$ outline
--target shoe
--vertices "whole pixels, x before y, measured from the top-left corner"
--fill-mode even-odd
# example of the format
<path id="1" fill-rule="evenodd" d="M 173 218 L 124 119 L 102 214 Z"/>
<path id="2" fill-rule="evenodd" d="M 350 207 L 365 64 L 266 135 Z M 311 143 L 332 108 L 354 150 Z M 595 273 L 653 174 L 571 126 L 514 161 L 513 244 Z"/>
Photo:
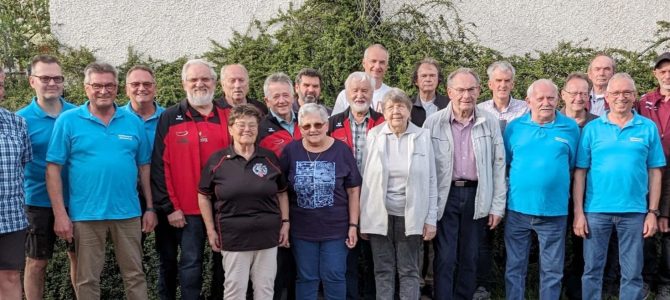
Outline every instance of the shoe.
<path id="1" fill-rule="evenodd" d="M 670 300 L 670 285 L 661 285 L 658 287 L 658 291 L 655 299 L 660 300 Z"/>
<path id="2" fill-rule="evenodd" d="M 650 293 L 650 286 L 645 281 L 643 284 L 642 292 L 643 298 L 641 299 L 645 300 L 649 297 Z"/>
<path id="3" fill-rule="evenodd" d="M 473 296 L 472 300 L 490 300 L 491 298 L 491 294 L 485 287 L 481 286 L 478 286 Z"/>

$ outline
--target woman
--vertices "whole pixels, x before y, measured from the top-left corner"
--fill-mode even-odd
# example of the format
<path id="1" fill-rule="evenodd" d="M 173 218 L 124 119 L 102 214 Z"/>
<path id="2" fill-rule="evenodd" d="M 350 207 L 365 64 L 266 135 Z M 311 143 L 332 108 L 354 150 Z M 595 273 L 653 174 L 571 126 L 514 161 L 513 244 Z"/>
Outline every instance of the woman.
<path id="1" fill-rule="evenodd" d="M 435 237 L 437 216 L 437 187 L 430 132 L 409 122 L 412 103 L 403 91 L 393 87 L 382 99 L 383 114 L 386 121 L 370 130 L 367 136 L 366 151 L 364 155 L 363 182 L 361 194 L 361 233 L 366 234 L 370 241 L 374 263 L 377 299 L 394 299 L 396 272 L 399 279 L 399 299 L 420 299 L 420 276 L 419 263 L 422 244 L 422 239 L 428 241 Z"/>
<path id="2" fill-rule="evenodd" d="M 270 151 L 255 146 L 261 112 L 251 105 L 244 104 L 234 107 L 231 111 L 228 123 L 229 132 L 234 144 L 222 150 L 212 154 L 202 172 L 198 193 L 199 205 L 207 231 L 208 240 L 213 251 L 221 251 L 224 271 L 226 275 L 224 285 L 224 300 L 245 299 L 249 277 L 253 281 L 254 299 L 272 299 L 277 266 L 276 262 L 277 246 L 287 246 L 289 229 L 287 183 L 279 168 L 278 158 Z"/>
<path id="3" fill-rule="evenodd" d="M 353 154 L 346 144 L 327 135 L 328 114 L 323 106 L 309 102 L 301 107 L 298 114 L 298 123 L 303 138 L 293 142 L 286 146 L 280 159 L 282 172 L 288 176 L 290 205 L 290 212 L 292 217 L 291 236 L 291 246 L 295 257 L 298 277 L 296 283 L 296 298 L 302 300 L 316 300 L 319 284 L 323 283 L 325 300 L 345 299 L 346 292 L 345 275 L 348 250 L 356 246 L 359 211 L 359 196 L 361 180 Z"/>

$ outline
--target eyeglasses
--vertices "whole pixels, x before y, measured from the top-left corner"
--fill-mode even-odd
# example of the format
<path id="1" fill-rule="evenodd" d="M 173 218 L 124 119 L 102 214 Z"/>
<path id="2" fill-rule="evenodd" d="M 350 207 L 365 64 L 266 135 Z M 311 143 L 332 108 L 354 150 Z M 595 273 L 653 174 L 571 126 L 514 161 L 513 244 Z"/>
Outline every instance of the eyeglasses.
<path id="1" fill-rule="evenodd" d="M 207 84 L 213 81 L 213 78 L 209 77 L 202 77 L 200 78 L 190 78 L 185 80 L 188 81 L 188 82 L 194 84 L 198 82 L 199 81 L 203 83 L 203 84 Z"/>
<path id="2" fill-rule="evenodd" d="M 55 82 L 53 83 L 59 84 L 64 82 L 64 77 L 62 76 L 55 76 L 53 77 L 49 76 L 45 76 L 31 75 L 31 77 L 35 77 L 39 79 L 41 83 L 48 84 L 52 80 Z"/>
<path id="3" fill-rule="evenodd" d="M 479 89 L 479 87 L 473 87 L 465 89 L 463 88 L 449 88 L 452 90 L 457 94 L 460 95 L 464 94 L 466 92 L 473 93 Z"/>
<path id="4" fill-rule="evenodd" d="M 572 92 L 565 90 L 562 91 L 566 93 L 569 95 L 574 98 L 575 97 L 579 96 L 584 97 L 588 97 L 589 95 L 589 93 L 587 92 Z"/>
<path id="5" fill-rule="evenodd" d="M 256 123 L 249 123 L 235 122 L 233 125 L 239 129 L 253 129 L 251 130 L 258 128 L 258 124 Z"/>
<path id="6" fill-rule="evenodd" d="M 126 83 L 133 88 L 138 88 L 141 86 L 147 89 L 151 88 L 155 83 L 154 82 L 150 82 L 146 81 L 148 82 L 132 82 Z"/>
<path id="7" fill-rule="evenodd" d="M 312 127 L 316 130 L 318 130 L 322 129 L 325 124 L 326 123 L 320 122 L 322 123 L 304 124 L 300 126 L 303 130 L 307 131 L 311 129 Z"/>
<path id="8" fill-rule="evenodd" d="M 109 91 L 113 91 L 117 89 L 117 84 L 113 83 L 101 84 L 94 83 L 92 84 L 86 84 L 93 88 L 93 90 L 97 91 L 101 91 L 104 89 L 108 90 Z"/>
<path id="9" fill-rule="evenodd" d="M 622 95 L 626 98 L 629 98 L 635 95 L 635 91 L 615 91 L 611 92 L 606 92 L 613 97 L 618 97 Z"/>

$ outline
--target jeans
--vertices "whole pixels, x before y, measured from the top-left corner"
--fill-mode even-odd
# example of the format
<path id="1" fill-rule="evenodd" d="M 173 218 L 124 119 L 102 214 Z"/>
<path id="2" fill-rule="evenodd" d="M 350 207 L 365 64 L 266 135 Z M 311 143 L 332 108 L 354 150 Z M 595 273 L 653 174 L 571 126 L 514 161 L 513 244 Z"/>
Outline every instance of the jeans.
<path id="1" fill-rule="evenodd" d="M 296 263 L 297 270 L 296 293 L 296 299 L 305 300 L 316 300 L 320 281 L 323 285 L 325 300 L 341 300 L 346 298 L 346 286 L 345 279 L 347 255 L 349 251 L 345 244 L 345 239 L 340 239 L 315 242 L 293 238 L 291 243 Z"/>
<path id="2" fill-rule="evenodd" d="M 505 276 L 506 298 L 514 300 L 518 299 L 525 300 L 525 285 L 528 266 L 528 259 L 532 236 L 533 231 L 538 235 L 540 258 L 540 289 L 539 293 L 540 299 L 560 299 L 561 293 L 561 282 L 563 274 L 565 247 L 565 240 L 567 216 L 534 216 L 508 210 L 505 226 L 505 246 L 507 255 Z"/>
<path id="3" fill-rule="evenodd" d="M 435 299 L 439 300 L 448 299 L 464 299 L 471 300 L 475 291 L 476 275 L 476 266 L 478 255 L 479 243 L 487 222 L 487 218 L 473 219 L 476 187 L 451 187 L 443 216 L 437 223 L 437 233 L 433 244 L 435 249 L 434 270 L 434 285 Z"/>
<path id="4" fill-rule="evenodd" d="M 405 218 L 398 216 L 388 216 L 388 227 L 386 236 L 374 234 L 369 235 L 374 262 L 375 279 L 377 292 L 376 297 L 379 300 L 394 299 L 396 273 L 398 275 L 399 283 L 399 300 L 415 300 L 420 298 L 420 284 L 419 255 L 423 246 L 421 235 L 405 235 Z"/>
<path id="5" fill-rule="evenodd" d="M 603 272 L 609 239 L 613 229 L 616 229 L 618 239 L 619 259 L 621 270 L 620 293 L 619 299 L 641 299 L 643 283 L 642 277 L 643 259 L 643 230 L 645 214 L 641 213 L 586 213 L 589 234 L 584 241 L 584 256 L 585 264 L 582 279 L 582 299 L 601 299 Z"/>
<path id="6" fill-rule="evenodd" d="M 179 285 L 181 293 L 181 299 L 187 300 L 200 298 L 202 286 L 202 273 L 203 255 L 205 239 L 205 230 L 204 223 L 200 215 L 194 216 L 189 215 L 185 216 L 186 224 L 183 228 L 177 228 L 173 227 L 169 224 L 165 215 L 159 214 L 159 221 L 156 231 L 156 249 L 159 255 L 158 293 L 161 300 L 176 300 L 177 276 L 177 272 L 179 275 Z M 181 251 L 180 259 L 178 263 L 178 247 Z"/>

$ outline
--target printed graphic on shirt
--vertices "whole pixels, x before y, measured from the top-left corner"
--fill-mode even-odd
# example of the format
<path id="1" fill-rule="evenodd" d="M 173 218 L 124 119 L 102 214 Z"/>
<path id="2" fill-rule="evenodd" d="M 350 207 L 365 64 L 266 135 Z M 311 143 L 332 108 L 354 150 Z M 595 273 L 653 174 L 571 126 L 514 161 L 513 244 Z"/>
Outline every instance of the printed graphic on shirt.
<path id="1" fill-rule="evenodd" d="M 262 178 L 263 177 L 268 174 L 268 167 L 261 163 L 257 163 L 253 166 L 252 170 L 256 175 Z"/>
<path id="2" fill-rule="evenodd" d="M 297 205 L 302 208 L 308 209 L 312 209 L 324 207 L 329 207 L 334 205 L 334 192 L 336 178 L 335 177 L 335 163 L 324 161 L 298 161 L 296 164 L 296 171 L 294 188 L 297 195 Z"/>

